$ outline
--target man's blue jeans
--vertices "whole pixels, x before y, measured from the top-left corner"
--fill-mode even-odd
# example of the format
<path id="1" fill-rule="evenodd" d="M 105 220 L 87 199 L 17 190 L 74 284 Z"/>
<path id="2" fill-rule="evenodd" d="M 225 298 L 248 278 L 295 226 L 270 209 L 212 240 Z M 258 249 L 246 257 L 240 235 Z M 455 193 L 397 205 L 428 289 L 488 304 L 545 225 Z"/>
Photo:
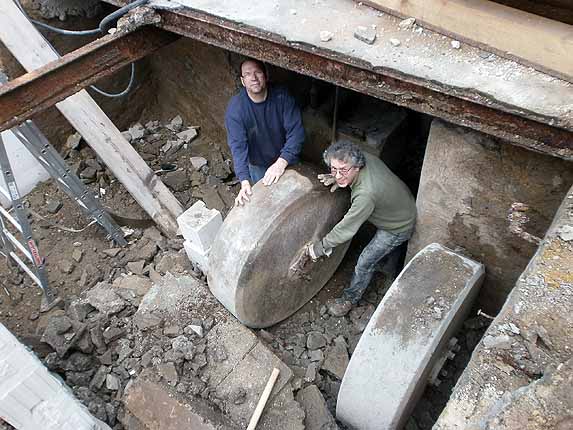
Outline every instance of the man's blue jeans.
<path id="1" fill-rule="evenodd" d="M 262 179 L 266 173 L 267 167 L 265 167 L 249 164 L 248 166 L 251 179 L 253 185 Z"/>
<path id="2" fill-rule="evenodd" d="M 360 255 L 356 265 L 350 286 L 343 290 L 343 298 L 350 301 L 354 304 L 358 303 L 369 284 L 380 260 L 387 256 L 401 244 L 409 239 L 412 235 L 413 229 L 407 231 L 402 233 L 393 234 L 381 229 L 379 229 Z"/>

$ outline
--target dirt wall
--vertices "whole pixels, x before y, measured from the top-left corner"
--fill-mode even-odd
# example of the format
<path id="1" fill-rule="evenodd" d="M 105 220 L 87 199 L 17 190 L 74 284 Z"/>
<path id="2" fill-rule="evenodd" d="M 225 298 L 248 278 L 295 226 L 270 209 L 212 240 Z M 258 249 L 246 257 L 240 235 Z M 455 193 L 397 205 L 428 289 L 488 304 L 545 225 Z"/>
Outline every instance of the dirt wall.
<path id="1" fill-rule="evenodd" d="M 499 310 L 520 275 L 537 249 L 537 245 L 510 232 L 507 217 L 511 205 L 516 202 L 527 204 L 529 221 L 524 228 L 530 234 L 542 238 L 547 230 L 557 210 L 573 181 L 573 163 L 536 153 L 498 141 L 480 133 L 434 120 L 431 129 L 424 161 L 417 200 L 418 218 L 415 232 L 408 249 L 409 258 L 429 243 L 438 242 L 453 249 L 461 247 L 463 252 L 486 265 L 486 277 L 479 299 L 480 305 L 492 313 Z"/>

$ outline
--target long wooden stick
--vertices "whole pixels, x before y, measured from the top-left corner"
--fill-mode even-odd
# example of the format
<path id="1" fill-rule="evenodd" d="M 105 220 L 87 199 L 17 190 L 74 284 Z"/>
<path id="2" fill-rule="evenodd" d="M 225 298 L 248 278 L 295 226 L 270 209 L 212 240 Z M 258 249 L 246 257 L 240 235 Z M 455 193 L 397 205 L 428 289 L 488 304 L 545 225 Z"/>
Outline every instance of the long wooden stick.
<path id="1" fill-rule="evenodd" d="M 264 408 L 267 402 L 273 388 L 279 375 L 280 371 L 278 368 L 274 368 L 272 372 L 261 396 L 253 414 L 249 423 L 247 430 L 255 430 L 257 424 L 262 414 Z"/>

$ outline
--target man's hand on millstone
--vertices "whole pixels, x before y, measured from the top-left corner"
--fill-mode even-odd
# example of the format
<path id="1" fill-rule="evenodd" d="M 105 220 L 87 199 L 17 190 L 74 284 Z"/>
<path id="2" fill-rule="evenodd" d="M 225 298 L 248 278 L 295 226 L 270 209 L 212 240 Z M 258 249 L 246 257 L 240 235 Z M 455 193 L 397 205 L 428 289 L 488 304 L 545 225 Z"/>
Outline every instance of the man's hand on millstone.
<path id="1" fill-rule="evenodd" d="M 339 187 L 333 174 L 319 174 L 317 177 L 322 184 L 328 187 L 331 186 L 330 191 L 332 192 L 336 191 Z"/>

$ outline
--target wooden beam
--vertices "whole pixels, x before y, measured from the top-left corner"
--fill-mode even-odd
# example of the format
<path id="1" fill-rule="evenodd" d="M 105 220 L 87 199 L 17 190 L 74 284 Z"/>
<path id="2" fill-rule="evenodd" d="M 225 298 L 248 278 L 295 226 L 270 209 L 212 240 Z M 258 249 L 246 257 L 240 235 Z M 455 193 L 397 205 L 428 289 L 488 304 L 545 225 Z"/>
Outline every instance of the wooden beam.
<path id="1" fill-rule="evenodd" d="M 130 33 L 117 33 L 105 36 L 43 66 L 0 86 L 0 131 L 8 129 L 41 112 L 104 77 L 112 74 L 121 68 L 172 42 L 178 38 L 176 35 L 153 27 L 145 27 Z"/>
<path id="2" fill-rule="evenodd" d="M 165 233 L 171 236 L 175 235 L 178 229 L 176 218 L 182 211 L 181 205 L 128 142 L 123 137 L 120 132 L 85 90 L 81 91 L 60 102 L 56 106 L 93 149 L 135 199 Z M 26 70 L 32 71 L 58 59 L 59 55 L 54 50 L 12 1 L 0 1 L 0 39 Z"/>
<path id="3" fill-rule="evenodd" d="M 422 25 L 436 31 L 481 48 L 492 51 L 500 55 L 569 81 L 573 83 L 573 26 L 545 18 L 485 0 L 364 0 L 363 3 L 403 18 L 414 17 Z"/>

